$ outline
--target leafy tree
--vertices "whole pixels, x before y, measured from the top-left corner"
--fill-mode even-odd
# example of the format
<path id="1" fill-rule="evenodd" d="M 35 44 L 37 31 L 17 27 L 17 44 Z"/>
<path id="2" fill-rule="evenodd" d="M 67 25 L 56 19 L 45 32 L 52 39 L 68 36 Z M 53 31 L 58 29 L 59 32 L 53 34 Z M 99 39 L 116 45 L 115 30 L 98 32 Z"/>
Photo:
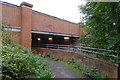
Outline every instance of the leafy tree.
<path id="1" fill-rule="evenodd" d="M 85 34 L 81 37 L 83 38 L 79 38 L 78 41 L 81 41 L 93 47 L 103 48 L 116 50 L 120 50 L 120 21 L 119 23 L 120 19 L 120 2 L 88 2 L 84 5 L 80 6 L 79 5 L 80 13 L 84 14 L 83 19 L 82 23 L 81 21 L 80 23 L 81 27 L 82 25 L 85 31 Z"/>

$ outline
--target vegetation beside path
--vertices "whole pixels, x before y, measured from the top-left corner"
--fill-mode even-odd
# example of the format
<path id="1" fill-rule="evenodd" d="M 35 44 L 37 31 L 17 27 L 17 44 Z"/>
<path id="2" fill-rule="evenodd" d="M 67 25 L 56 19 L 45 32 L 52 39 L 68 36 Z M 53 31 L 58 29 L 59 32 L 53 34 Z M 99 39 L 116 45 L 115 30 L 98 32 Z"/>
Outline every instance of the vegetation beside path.
<path id="1" fill-rule="evenodd" d="M 80 72 L 82 72 L 82 75 L 83 73 L 86 77 L 87 75 L 87 78 L 92 78 L 94 80 L 100 80 L 104 78 L 106 78 L 106 76 L 97 69 L 92 66 L 91 67 L 87 67 L 87 66 L 79 62 L 78 62 L 72 58 L 67 59 L 66 61 L 59 58 L 59 57 L 53 56 L 55 57 L 51 57 L 49 58 L 55 61 L 57 61 L 63 64 L 77 72 L 79 72 L 81 74 Z M 44 56 L 46 56 L 45 54 Z"/>
<path id="2" fill-rule="evenodd" d="M 34 52 L 29 49 L 14 43 L 13 42 L 11 38 L 12 38 L 10 32 L 3 32 L 3 40 L 2 49 L 0 49 L 0 53 L 2 56 L 2 73 L 0 73 L 1 76 L 2 74 L 2 78 L 5 79 L 11 79 L 15 80 L 13 79 L 28 78 L 51 78 L 52 76 L 51 70 L 50 69 L 45 59 L 46 58 L 44 58 L 40 55 L 34 53 L 36 52 Z"/>

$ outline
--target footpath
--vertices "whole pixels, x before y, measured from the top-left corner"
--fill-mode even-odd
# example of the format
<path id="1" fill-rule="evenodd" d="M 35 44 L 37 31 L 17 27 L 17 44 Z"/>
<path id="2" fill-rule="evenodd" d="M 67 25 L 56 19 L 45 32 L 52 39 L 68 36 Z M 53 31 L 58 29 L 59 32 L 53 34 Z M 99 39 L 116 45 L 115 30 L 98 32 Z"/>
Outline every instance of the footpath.
<path id="1" fill-rule="evenodd" d="M 54 78 L 81 78 L 80 74 L 76 72 L 62 64 L 58 62 L 52 60 L 48 60 L 48 62 L 51 68 L 52 68 L 52 72 L 54 76 Z"/>

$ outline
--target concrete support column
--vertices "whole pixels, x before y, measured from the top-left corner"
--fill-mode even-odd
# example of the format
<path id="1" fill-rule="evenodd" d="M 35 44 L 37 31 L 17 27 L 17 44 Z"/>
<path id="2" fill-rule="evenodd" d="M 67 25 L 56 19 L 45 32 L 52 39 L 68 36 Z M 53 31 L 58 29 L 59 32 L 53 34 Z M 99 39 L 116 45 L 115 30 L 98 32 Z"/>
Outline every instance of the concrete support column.
<path id="1" fill-rule="evenodd" d="M 21 5 L 21 45 L 28 48 L 31 48 L 31 30 L 32 16 L 32 9 L 33 5 L 25 2 L 21 3 L 20 7 Z"/>

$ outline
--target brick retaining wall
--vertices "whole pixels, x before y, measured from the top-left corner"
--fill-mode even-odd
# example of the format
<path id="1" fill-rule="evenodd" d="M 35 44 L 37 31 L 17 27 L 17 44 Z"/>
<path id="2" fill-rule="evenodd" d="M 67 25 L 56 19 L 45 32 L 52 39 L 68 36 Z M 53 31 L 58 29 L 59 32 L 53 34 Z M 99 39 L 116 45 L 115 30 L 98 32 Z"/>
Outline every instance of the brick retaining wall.
<path id="1" fill-rule="evenodd" d="M 69 58 L 73 58 L 78 61 L 79 61 L 88 66 L 92 66 L 92 65 L 96 68 L 98 69 L 110 78 L 118 78 L 118 69 L 117 65 L 111 63 L 104 60 L 93 57 L 79 53 L 75 52 L 71 52 L 60 50 L 51 49 L 39 48 L 32 48 L 35 50 L 40 53 L 45 54 L 47 54 L 51 56 L 56 56 L 61 58 L 65 60 Z"/>

